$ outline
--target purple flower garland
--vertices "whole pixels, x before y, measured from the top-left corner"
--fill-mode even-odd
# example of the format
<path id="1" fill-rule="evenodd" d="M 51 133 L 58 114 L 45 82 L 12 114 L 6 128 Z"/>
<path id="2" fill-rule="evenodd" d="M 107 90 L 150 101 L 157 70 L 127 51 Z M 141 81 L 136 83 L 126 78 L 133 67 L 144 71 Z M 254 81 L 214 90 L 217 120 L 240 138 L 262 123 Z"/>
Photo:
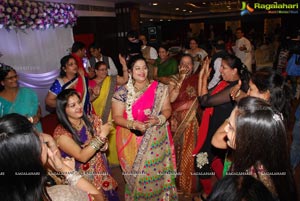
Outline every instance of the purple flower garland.
<path id="1" fill-rule="evenodd" d="M 27 29 L 38 30 L 45 30 L 51 27 L 61 27 L 74 26 L 76 23 L 77 17 L 74 6 L 70 4 L 63 3 L 43 2 L 33 2 L 26 0 L 0 0 L 0 29 L 4 28 L 8 30 L 18 29 L 23 30 Z"/>

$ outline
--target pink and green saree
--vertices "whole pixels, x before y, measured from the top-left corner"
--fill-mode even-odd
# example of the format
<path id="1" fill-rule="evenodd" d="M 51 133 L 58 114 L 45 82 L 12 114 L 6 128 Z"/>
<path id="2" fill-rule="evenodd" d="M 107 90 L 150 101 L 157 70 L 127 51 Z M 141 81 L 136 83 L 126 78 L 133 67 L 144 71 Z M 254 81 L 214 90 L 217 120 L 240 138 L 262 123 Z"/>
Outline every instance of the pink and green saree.
<path id="1" fill-rule="evenodd" d="M 167 122 L 160 126 L 154 126 L 147 129 L 143 135 L 139 136 L 136 135 L 126 128 L 118 126 L 117 129 L 117 150 L 120 163 L 126 183 L 126 189 L 125 196 L 126 200 L 178 200 L 175 182 L 176 173 L 174 149 L 173 143 L 169 126 Z M 144 93 L 137 96 L 132 105 L 132 115 L 134 120 L 143 121 L 147 121 L 147 115 L 159 115 L 161 110 L 163 101 L 168 94 L 167 86 L 154 81 L 149 86 Z M 114 96 L 114 101 L 120 101 L 126 105 L 128 91 L 126 86 L 121 86 L 116 92 Z M 124 117 L 127 118 L 126 112 L 124 112 Z"/>

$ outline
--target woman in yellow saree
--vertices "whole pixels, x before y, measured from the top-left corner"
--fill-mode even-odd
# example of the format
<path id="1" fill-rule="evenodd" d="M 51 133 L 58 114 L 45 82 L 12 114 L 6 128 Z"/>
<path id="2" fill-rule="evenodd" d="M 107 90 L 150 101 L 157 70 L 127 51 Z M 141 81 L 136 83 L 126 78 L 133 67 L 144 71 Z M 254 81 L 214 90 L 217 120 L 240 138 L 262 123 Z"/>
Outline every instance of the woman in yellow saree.
<path id="1" fill-rule="evenodd" d="M 108 68 L 106 63 L 100 61 L 95 64 L 95 69 L 96 77 L 90 81 L 89 85 L 89 89 L 92 103 L 94 110 L 97 115 L 101 117 L 103 123 L 105 123 L 112 120 L 111 109 L 112 102 L 112 98 L 117 86 L 125 84 L 128 80 L 128 71 L 126 63 L 125 58 L 119 55 L 119 59 L 121 64 L 122 64 L 123 76 L 108 76 Z M 108 137 L 109 143 L 110 148 L 107 153 L 107 158 L 109 162 L 110 167 L 118 166 L 119 164 L 116 147 L 116 128 L 113 126 Z"/>
<path id="2" fill-rule="evenodd" d="M 174 149 L 170 130 L 167 120 L 171 114 L 171 107 L 168 94 L 168 89 L 166 85 L 153 81 L 147 80 L 148 68 L 143 58 L 139 58 L 131 64 L 132 73 L 126 86 L 121 86 L 115 93 L 113 98 L 112 109 L 113 118 L 117 125 L 117 150 L 120 163 L 126 183 L 125 196 L 125 200 L 178 200 L 175 182 L 176 171 Z"/>

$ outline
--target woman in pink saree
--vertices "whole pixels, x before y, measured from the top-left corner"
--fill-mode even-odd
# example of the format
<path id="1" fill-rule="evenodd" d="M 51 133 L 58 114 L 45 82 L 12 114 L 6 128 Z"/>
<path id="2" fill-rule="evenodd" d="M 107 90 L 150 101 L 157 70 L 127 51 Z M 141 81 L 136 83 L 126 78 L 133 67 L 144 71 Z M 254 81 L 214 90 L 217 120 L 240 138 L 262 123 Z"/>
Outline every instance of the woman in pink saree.
<path id="1" fill-rule="evenodd" d="M 153 81 L 147 80 L 148 68 L 144 59 L 139 58 L 130 64 L 131 70 L 130 77 L 127 85 L 120 87 L 115 93 L 113 98 L 112 109 L 113 118 L 117 125 L 117 146 L 118 156 L 126 183 L 125 196 L 125 200 L 178 200 L 175 182 L 176 173 L 174 149 L 173 143 L 168 122 L 166 120 L 171 116 L 171 107 L 168 93 L 168 89 L 166 85 Z"/>

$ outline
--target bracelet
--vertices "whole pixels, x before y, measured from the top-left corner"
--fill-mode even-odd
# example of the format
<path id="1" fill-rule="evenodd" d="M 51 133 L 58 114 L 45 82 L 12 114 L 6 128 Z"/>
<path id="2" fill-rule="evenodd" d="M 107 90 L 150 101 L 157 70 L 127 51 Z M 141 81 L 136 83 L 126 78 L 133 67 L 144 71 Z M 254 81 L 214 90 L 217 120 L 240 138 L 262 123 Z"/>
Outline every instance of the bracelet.
<path id="1" fill-rule="evenodd" d="M 132 122 L 131 120 L 128 120 L 126 126 L 128 129 L 131 129 L 132 125 L 131 126 Z"/>
<path id="2" fill-rule="evenodd" d="M 127 123 L 127 128 L 130 129 L 135 129 L 134 122 L 133 120 L 128 120 Z"/>
<path id="3" fill-rule="evenodd" d="M 97 151 L 106 143 L 102 141 L 95 137 L 96 138 L 93 138 L 89 144 L 91 147 Z"/>
<path id="4" fill-rule="evenodd" d="M 108 148 L 108 143 L 106 142 L 100 149 L 101 152 L 103 152 L 107 150 Z"/>
<path id="5" fill-rule="evenodd" d="M 66 179 L 69 185 L 74 186 L 75 186 L 82 177 L 77 171 L 75 171 L 67 173 Z"/>
<path id="6" fill-rule="evenodd" d="M 158 126 L 159 125 L 163 125 L 166 121 L 166 117 L 164 115 L 160 115 L 158 116 L 159 122 Z"/>

